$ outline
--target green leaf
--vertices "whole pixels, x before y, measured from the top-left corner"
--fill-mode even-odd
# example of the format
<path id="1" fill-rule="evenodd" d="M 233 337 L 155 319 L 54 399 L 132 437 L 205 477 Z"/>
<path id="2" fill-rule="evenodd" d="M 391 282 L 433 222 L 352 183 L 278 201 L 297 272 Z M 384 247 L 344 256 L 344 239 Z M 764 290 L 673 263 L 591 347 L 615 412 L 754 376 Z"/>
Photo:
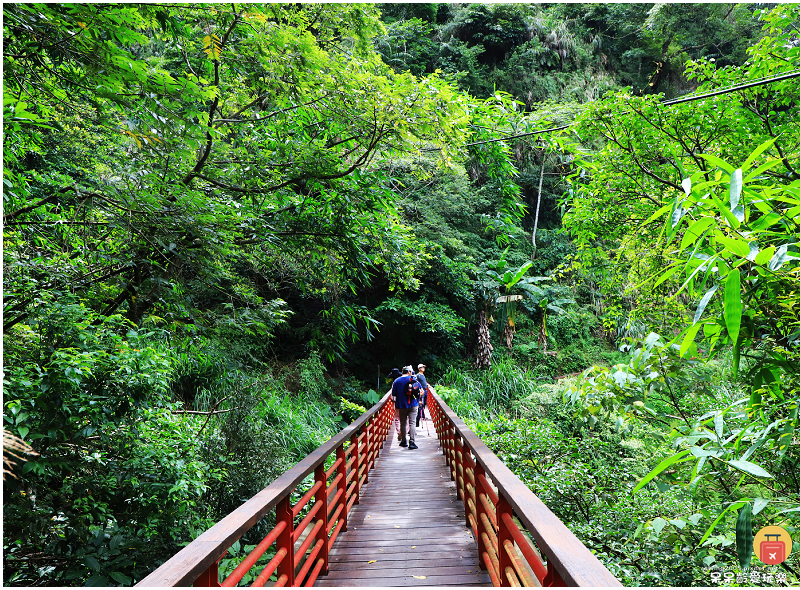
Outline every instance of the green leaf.
<path id="1" fill-rule="evenodd" d="M 119 572 L 110 572 L 110 577 L 124 586 L 130 586 L 132 582 L 132 578 L 129 577 Z"/>
<path id="2" fill-rule="evenodd" d="M 656 517 L 652 522 L 652 526 L 657 535 L 659 535 L 667 524 L 666 520 L 660 517 Z"/>
<path id="3" fill-rule="evenodd" d="M 777 213 L 770 211 L 758 219 L 751 227 L 755 230 L 762 231 L 767 229 L 782 219 L 782 216 Z"/>
<path id="4" fill-rule="evenodd" d="M 730 505 L 721 512 L 714 521 L 701 538 L 697 545 L 701 545 L 711 534 L 716 526 L 722 519 L 727 512 L 732 509 L 736 509 L 741 508 L 744 504 L 744 502 L 738 502 Z"/>
<path id="5" fill-rule="evenodd" d="M 694 243 L 710 226 L 716 223 L 716 220 L 712 217 L 704 217 L 690 224 L 687 228 L 682 239 L 680 249 L 683 250 Z"/>
<path id="6" fill-rule="evenodd" d="M 738 167 L 731 175 L 729 191 L 730 199 L 730 207 L 732 211 L 736 209 L 739 203 L 742 187 L 742 169 Z"/>
<path id="7" fill-rule="evenodd" d="M 93 570 L 98 571 L 100 570 L 100 564 L 98 560 L 93 556 L 90 555 L 85 557 L 85 562 L 88 567 Z"/>
<path id="8" fill-rule="evenodd" d="M 704 159 L 713 165 L 725 171 L 731 176 L 734 172 L 734 168 L 730 165 L 716 156 L 709 154 L 700 154 L 700 157 Z"/>
<path id="9" fill-rule="evenodd" d="M 740 270 L 734 269 L 728 276 L 725 284 L 724 299 L 724 319 L 732 342 L 737 343 L 741 324 L 742 307 L 741 300 Z"/>
<path id="10" fill-rule="evenodd" d="M 769 504 L 770 500 L 771 499 L 757 498 L 756 497 L 752 511 L 752 515 L 755 516 Z"/>
<path id="11" fill-rule="evenodd" d="M 776 515 L 779 514 L 795 512 L 800 512 L 800 507 L 796 507 L 796 508 L 787 509 L 779 511 L 775 513 Z"/>
<path id="12" fill-rule="evenodd" d="M 760 155 L 766 150 L 773 145 L 777 138 L 770 138 L 757 147 L 750 155 L 747 159 L 742 166 L 742 170 L 747 170 L 754 161 Z"/>
<path id="13" fill-rule="evenodd" d="M 697 323 L 690 327 L 689 327 L 684 338 L 680 348 L 680 356 L 683 357 L 689 349 L 702 325 L 702 324 Z"/>
<path id="14" fill-rule="evenodd" d="M 724 216 L 728 223 L 732 228 L 737 229 L 741 226 L 740 222 L 727 206 L 724 205 L 715 195 L 711 194 L 712 200 L 717 208 L 720 212 Z"/>
<path id="15" fill-rule="evenodd" d="M 531 261 L 527 262 L 514 272 L 510 279 L 505 284 L 506 288 L 509 289 L 517 283 L 533 264 Z"/>
<path id="16" fill-rule="evenodd" d="M 717 241 L 725 246 L 726 250 L 742 258 L 746 258 L 750 253 L 750 248 L 748 243 L 743 240 L 734 239 L 719 235 L 717 237 Z"/>
<path id="17" fill-rule="evenodd" d="M 693 321 L 694 324 L 697 324 L 709 302 L 720 285 L 715 285 L 706 292 L 701 299 L 696 310 Z"/>
<path id="18" fill-rule="evenodd" d="M 768 264 L 768 268 L 773 271 L 779 270 L 786 260 L 790 258 L 787 254 L 787 245 L 781 245 L 777 251 Z"/>
<path id="19" fill-rule="evenodd" d="M 667 280 L 676 272 L 681 269 L 680 265 L 676 265 L 664 272 L 654 284 L 653 287 L 654 289 L 662 283 Z"/>
<path id="20" fill-rule="evenodd" d="M 751 507 L 748 501 L 741 509 L 737 518 L 736 531 L 736 545 L 739 564 L 742 569 L 748 568 L 750 562 L 753 550 L 753 535 L 751 519 Z"/>
<path id="21" fill-rule="evenodd" d="M 691 456 L 687 457 L 690 453 L 690 450 L 685 450 L 665 459 L 660 463 L 636 485 L 632 492 L 633 495 L 640 489 L 668 467 L 674 463 L 686 461 L 691 459 Z"/>
<path id="22" fill-rule="evenodd" d="M 781 163 L 781 159 L 777 159 L 766 162 L 751 172 L 744 178 L 744 182 L 748 182 L 770 168 L 772 168 Z"/>
<path id="23" fill-rule="evenodd" d="M 759 466 L 748 461 L 736 460 L 725 461 L 725 463 L 737 469 L 754 476 L 759 477 L 774 478 L 769 473 Z"/>
<path id="24" fill-rule="evenodd" d="M 100 575 L 94 575 L 87 579 L 86 584 L 87 587 L 106 587 L 110 584 L 107 577 Z"/>
<path id="25" fill-rule="evenodd" d="M 755 264 L 762 266 L 770 261 L 776 249 L 774 246 L 770 246 L 762 250 L 757 255 L 754 260 Z"/>
<path id="26" fill-rule="evenodd" d="M 724 412 L 719 412 L 714 418 L 714 425 L 717 438 L 721 440 L 723 436 L 724 428 Z"/>
<path id="27" fill-rule="evenodd" d="M 669 211 L 674 207 L 674 202 L 664 206 L 659 209 L 648 218 L 642 225 L 644 226 L 648 225 L 655 220 L 661 217 L 665 213 Z"/>

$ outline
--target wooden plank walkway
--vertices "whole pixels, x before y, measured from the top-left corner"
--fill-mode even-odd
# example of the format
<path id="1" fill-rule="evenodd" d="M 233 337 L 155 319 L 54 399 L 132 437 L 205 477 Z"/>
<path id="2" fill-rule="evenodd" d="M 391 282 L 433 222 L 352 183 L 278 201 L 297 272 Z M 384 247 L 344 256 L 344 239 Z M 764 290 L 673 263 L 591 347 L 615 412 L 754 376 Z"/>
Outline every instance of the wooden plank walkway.
<path id="1" fill-rule="evenodd" d="M 393 426 L 368 482 L 361 490 L 360 503 L 354 506 L 348 518 L 348 530 L 339 536 L 330 554 L 328 575 L 319 577 L 314 586 L 381 587 L 406 586 L 492 586 L 488 573 L 480 569 L 476 544 L 465 522 L 463 505 L 458 498 L 432 424 L 428 422 L 429 436 L 424 423 L 417 430 L 417 450 L 399 447 Z"/>

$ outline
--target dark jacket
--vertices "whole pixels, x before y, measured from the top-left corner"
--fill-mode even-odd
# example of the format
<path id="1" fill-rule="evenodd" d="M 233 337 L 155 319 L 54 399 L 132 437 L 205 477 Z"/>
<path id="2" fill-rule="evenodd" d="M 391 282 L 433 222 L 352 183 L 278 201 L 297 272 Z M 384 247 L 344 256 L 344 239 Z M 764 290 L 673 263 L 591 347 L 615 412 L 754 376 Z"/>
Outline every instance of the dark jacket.
<path id="1" fill-rule="evenodd" d="M 420 383 L 422 389 L 421 402 L 423 405 L 427 405 L 428 386 L 427 381 L 423 373 L 418 373 L 416 376 L 417 381 Z"/>
<path id="2" fill-rule="evenodd" d="M 395 408 L 404 408 L 417 407 L 419 404 L 419 400 L 412 396 L 410 405 L 408 402 L 408 397 L 406 392 L 407 384 L 412 378 L 411 376 L 405 375 L 398 378 L 393 382 L 392 389 L 392 395 L 395 399 Z"/>

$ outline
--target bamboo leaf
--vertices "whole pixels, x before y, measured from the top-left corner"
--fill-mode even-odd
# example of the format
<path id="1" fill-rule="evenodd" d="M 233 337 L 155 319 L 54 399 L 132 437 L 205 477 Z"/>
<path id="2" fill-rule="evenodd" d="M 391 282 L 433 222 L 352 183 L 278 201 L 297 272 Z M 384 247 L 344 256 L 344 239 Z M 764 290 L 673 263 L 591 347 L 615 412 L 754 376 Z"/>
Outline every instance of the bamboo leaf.
<path id="1" fill-rule="evenodd" d="M 778 455 L 783 456 L 786 452 L 792 440 L 798 416 L 798 408 L 796 405 L 790 413 L 788 420 L 781 432 L 778 442 Z"/>
<path id="2" fill-rule="evenodd" d="M 659 209 L 654 213 L 642 225 L 644 226 L 648 225 L 655 220 L 661 217 L 666 212 L 671 210 L 675 203 L 671 203 L 664 206 Z"/>
<path id="3" fill-rule="evenodd" d="M 693 326 L 689 327 L 681 345 L 680 350 L 680 356 L 683 357 L 689 349 L 702 325 L 702 324 L 696 322 Z"/>
<path id="4" fill-rule="evenodd" d="M 776 249 L 774 246 L 770 246 L 760 252 L 759 252 L 754 261 L 756 265 L 762 266 L 770 261 Z"/>
<path id="5" fill-rule="evenodd" d="M 670 278 L 676 271 L 680 270 L 680 266 L 676 265 L 669 269 L 664 273 L 661 276 L 655 284 L 654 282 L 653 288 L 657 287 L 662 283 Z"/>
<path id="6" fill-rule="evenodd" d="M 753 550 L 753 535 L 751 519 L 751 507 L 748 501 L 741 509 L 737 518 L 736 531 L 736 545 L 738 558 L 740 567 L 744 569 L 749 566 Z"/>
<path id="7" fill-rule="evenodd" d="M 732 211 L 735 211 L 739 204 L 742 187 L 742 169 L 738 167 L 731 175 L 729 190 L 730 202 L 730 207 Z"/>
<path id="8" fill-rule="evenodd" d="M 700 301 L 696 310 L 693 321 L 693 324 L 697 324 L 703 313 L 707 305 L 713 296 L 717 289 L 718 289 L 719 285 L 715 285 L 708 290 L 703 296 Z"/>
<path id="9" fill-rule="evenodd" d="M 690 177 L 689 177 L 682 179 L 681 185 L 684 190 L 685 193 L 688 197 L 691 193 L 691 190 L 692 182 Z"/>
<path id="10" fill-rule="evenodd" d="M 726 162 L 716 156 L 709 154 L 700 154 L 700 157 L 704 159 L 713 165 L 721 169 L 731 175 L 734 173 L 734 168 Z"/>
<path id="11" fill-rule="evenodd" d="M 703 536 L 697 544 L 698 546 L 702 544 L 711 534 L 716 526 L 721 520 L 728 511 L 732 509 L 738 509 L 744 506 L 744 502 L 738 502 L 730 505 L 724 510 L 720 513 L 711 525 L 706 531 Z"/>
<path id="12" fill-rule="evenodd" d="M 755 516 L 769 504 L 770 499 L 756 498 L 752 511 L 752 515 Z"/>
<path id="13" fill-rule="evenodd" d="M 717 221 L 712 217 L 705 217 L 690 224 L 687 228 L 682 239 L 680 249 L 683 250 L 690 245 L 692 245 L 710 226 Z"/>
<path id="14" fill-rule="evenodd" d="M 750 155 L 744 163 L 740 169 L 747 170 L 751 164 L 755 161 L 755 159 L 771 146 L 775 142 L 777 138 L 770 138 L 757 147 Z"/>
<path id="15" fill-rule="evenodd" d="M 733 239 L 720 235 L 716 237 L 718 242 L 725 246 L 726 250 L 742 258 L 747 258 L 750 253 L 750 248 L 748 243 L 743 240 Z"/>
<path id="16" fill-rule="evenodd" d="M 634 494 L 640 489 L 668 467 L 674 463 L 686 461 L 691 459 L 690 452 L 689 450 L 684 450 L 664 460 L 660 463 L 636 485 L 632 492 Z"/>
<path id="17" fill-rule="evenodd" d="M 773 271 L 779 270 L 784 263 L 785 263 L 788 258 L 787 253 L 787 245 L 781 245 L 777 251 L 768 264 L 768 268 Z"/>
<path id="18" fill-rule="evenodd" d="M 754 476 L 759 477 L 774 478 L 768 472 L 759 466 L 748 461 L 736 460 L 725 461 L 725 463 L 739 470 Z"/>
<path id="19" fill-rule="evenodd" d="M 782 160 L 776 159 L 767 162 L 763 164 L 751 172 L 744 178 L 744 182 L 748 182 L 762 173 L 767 170 L 774 167 L 780 163 Z"/>
<path id="20" fill-rule="evenodd" d="M 711 194 L 712 200 L 732 228 L 737 229 L 740 227 L 740 222 L 727 206 L 724 205 L 715 195 Z"/>
<path id="21" fill-rule="evenodd" d="M 740 269 L 734 269 L 728 276 L 725 284 L 724 299 L 724 319 L 732 342 L 737 343 L 741 324 L 742 307 L 741 300 Z"/>

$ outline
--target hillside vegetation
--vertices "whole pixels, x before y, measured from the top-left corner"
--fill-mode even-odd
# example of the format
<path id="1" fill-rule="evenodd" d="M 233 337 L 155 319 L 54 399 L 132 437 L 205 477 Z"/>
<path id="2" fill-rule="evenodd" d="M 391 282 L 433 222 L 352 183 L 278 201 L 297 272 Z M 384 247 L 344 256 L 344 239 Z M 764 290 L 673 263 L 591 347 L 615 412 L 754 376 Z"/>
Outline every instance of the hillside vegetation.
<path id="1" fill-rule="evenodd" d="M 39 4 L 4 4 L 3 206 L 4 580 L 5 585 L 132 585 L 342 428 L 388 389 L 391 367 L 424 362 L 438 393 L 626 586 L 710 586 L 712 568 L 738 573 L 726 585 L 798 585 L 799 555 L 765 571 L 743 539 L 766 524 L 783 526 L 800 546 L 800 447 L 796 430 L 800 400 L 800 12 L 798 5 L 688 4 Z M 264 522 L 249 532 L 233 552 L 262 539 Z"/>

